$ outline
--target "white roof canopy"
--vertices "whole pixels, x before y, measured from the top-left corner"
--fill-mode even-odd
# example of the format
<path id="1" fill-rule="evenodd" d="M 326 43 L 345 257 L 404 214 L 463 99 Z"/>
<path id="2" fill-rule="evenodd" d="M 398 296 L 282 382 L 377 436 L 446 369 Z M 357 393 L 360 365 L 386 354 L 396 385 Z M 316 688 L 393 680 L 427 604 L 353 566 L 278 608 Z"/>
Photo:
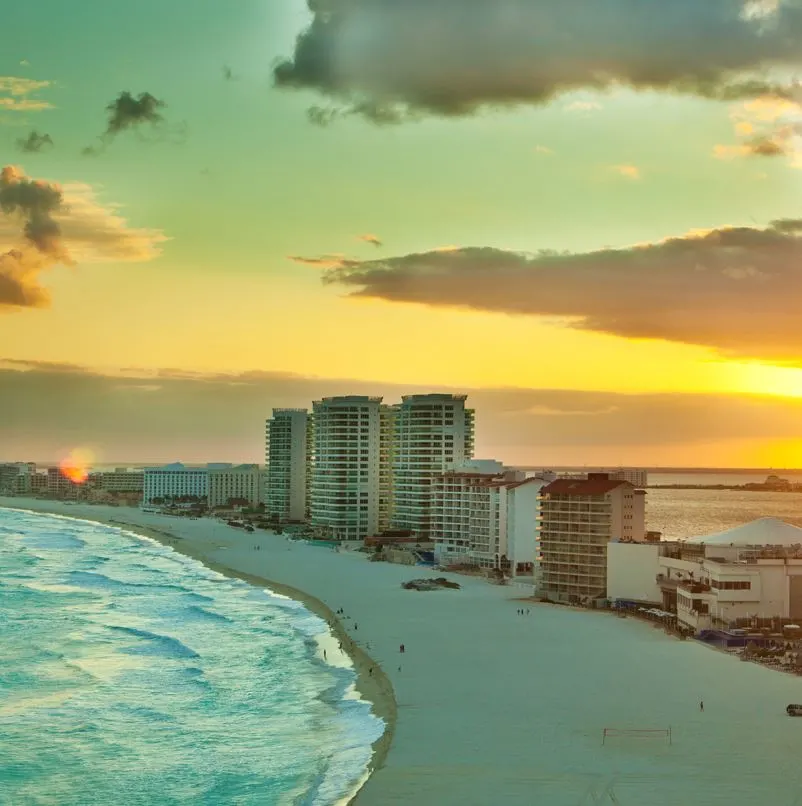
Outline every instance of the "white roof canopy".
<path id="1" fill-rule="evenodd" d="M 689 538 L 687 543 L 727 546 L 731 545 L 742 546 L 791 546 L 802 544 L 802 528 L 797 527 L 776 518 L 762 518 L 719 533 Z"/>

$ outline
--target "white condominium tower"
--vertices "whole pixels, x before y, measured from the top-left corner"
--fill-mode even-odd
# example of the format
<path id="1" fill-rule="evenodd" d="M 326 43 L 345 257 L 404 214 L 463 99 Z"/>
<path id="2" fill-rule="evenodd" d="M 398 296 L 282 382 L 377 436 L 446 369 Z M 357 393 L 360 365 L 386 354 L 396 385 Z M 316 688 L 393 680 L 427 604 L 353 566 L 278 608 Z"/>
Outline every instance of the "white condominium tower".
<path id="1" fill-rule="evenodd" d="M 474 411 L 465 407 L 466 395 L 420 394 L 404 396 L 395 414 L 392 466 L 393 501 L 392 525 L 394 529 L 407 529 L 423 539 L 429 539 L 432 526 L 433 486 L 437 477 L 445 471 L 472 458 L 474 445 Z"/>
<path id="2" fill-rule="evenodd" d="M 274 408 L 272 417 L 266 421 L 266 491 L 265 500 L 267 513 L 283 521 L 302 521 L 307 518 L 309 507 L 309 482 L 312 436 L 310 417 L 307 409 Z"/>
<path id="3" fill-rule="evenodd" d="M 382 419 L 388 415 L 380 397 L 356 396 L 327 397 L 313 403 L 313 415 L 314 427 L 310 514 L 310 523 L 328 537 L 343 540 L 357 540 L 378 533 L 380 525 L 381 500 L 387 497 L 382 485 L 388 478 L 387 472 L 382 473 L 382 455 L 388 455 L 386 446 L 382 444 Z"/>

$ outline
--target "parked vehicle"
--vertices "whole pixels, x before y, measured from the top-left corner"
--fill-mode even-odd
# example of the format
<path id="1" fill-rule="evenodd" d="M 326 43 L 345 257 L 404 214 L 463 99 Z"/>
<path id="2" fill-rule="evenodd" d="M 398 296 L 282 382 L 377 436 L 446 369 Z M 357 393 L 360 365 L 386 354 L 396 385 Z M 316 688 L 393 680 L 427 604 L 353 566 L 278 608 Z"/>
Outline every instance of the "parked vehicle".
<path id="1" fill-rule="evenodd" d="M 789 704 L 786 709 L 788 716 L 797 716 L 802 717 L 802 704 Z"/>

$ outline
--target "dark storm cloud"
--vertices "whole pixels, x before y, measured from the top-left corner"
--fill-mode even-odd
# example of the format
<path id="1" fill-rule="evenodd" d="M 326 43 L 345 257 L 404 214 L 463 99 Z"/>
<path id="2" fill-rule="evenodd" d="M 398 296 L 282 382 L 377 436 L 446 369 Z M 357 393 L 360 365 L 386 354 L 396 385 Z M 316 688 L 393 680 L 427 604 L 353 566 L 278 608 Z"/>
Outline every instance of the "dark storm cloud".
<path id="1" fill-rule="evenodd" d="M 167 105 L 149 93 L 142 93 L 137 97 L 126 91 L 122 93 L 106 107 L 109 116 L 105 137 L 113 137 L 122 132 L 145 124 L 156 125 L 164 121 L 161 111 Z"/>
<path id="2" fill-rule="evenodd" d="M 166 120 L 161 112 L 168 105 L 163 101 L 158 99 L 146 91 L 136 96 L 127 91 L 123 91 L 106 108 L 108 120 L 105 132 L 99 138 L 99 145 L 86 147 L 81 151 L 85 155 L 90 156 L 99 154 L 113 141 L 116 136 L 126 131 L 139 131 L 145 126 L 150 126 L 164 135 L 166 131 L 162 128 Z"/>
<path id="3" fill-rule="evenodd" d="M 0 172 L 0 214 L 22 223 L 21 242 L 20 247 L 11 249 L 0 255 L 0 307 L 45 307 L 49 299 L 45 290 L 38 284 L 39 272 L 48 266 L 58 262 L 70 263 L 71 259 L 63 242 L 61 228 L 54 216 L 63 206 L 63 197 L 61 189 L 52 183 L 31 179 L 15 166 L 7 165 Z"/>
<path id="4" fill-rule="evenodd" d="M 774 8 L 771 4 L 722 0 L 462 0 L 307 0 L 313 21 L 298 37 L 291 57 L 275 66 L 274 80 L 277 87 L 313 90 L 331 100 L 332 108 L 313 107 L 312 120 L 325 123 L 342 114 L 357 114 L 376 122 L 390 123 L 424 114 L 452 116 L 469 115 L 484 107 L 547 103 L 557 95 L 576 90 L 604 90 L 616 85 L 694 95 L 728 101 L 786 91 L 766 76 L 770 67 L 802 67 L 802 0 L 783 0 Z"/>
<path id="5" fill-rule="evenodd" d="M 32 130 L 26 137 L 17 139 L 17 146 L 20 151 L 31 154 L 35 153 L 39 153 L 53 146 L 53 141 L 50 135 L 46 133 L 42 133 Z"/>
<path id="6" fill-rule="evenodd" d="M 323 281 L 346 286 L 353 296 L 516 314 L 561 317 L 572 327 L 626 337 L 658 339 L 713 347 L 728 355 L 744 356 L 802 365 L 802 334 L 798 302 L 802 297 L 802 220 L 784 219 L 763 228 L 736 227 L 714 229 L 620 249 L 608 248 L 585 253 L 544 252 L 527 254 L 491 248 L 459 248 L 366 261 L 344 260 L 326 271 Z"/>
<path id="7" fill-rule="evenodd" d="M 78 444 L 97 446 L 106 460 L 153 461 L 262 460 L 264 421 L 273 407 L 307 407 L 322 396 L 345 394 L 383 395 L 386 402 L 395 402 L 404 394 L 425 391 L 466 392 L 477 411 L 477 452 L 478 456 L 550 464 L 572 451 L 590 461 L 618 461 L 622 448 L 640 449 L 644 446 L 692 446 L 719 440 L 786 439 L 802 438 L 802 400 L 742 396 L 662 394 L 618 394 L 601 392 L 506 388 L 482 389 L 425 388 L 343 379 L 325 379 L 270 372 L 252 372 L 236 374 L 130 370 L 106 374 L 67 364 L 0 360 L 0 443 L 8 454 L 44 460 L 54 458 Z"/>

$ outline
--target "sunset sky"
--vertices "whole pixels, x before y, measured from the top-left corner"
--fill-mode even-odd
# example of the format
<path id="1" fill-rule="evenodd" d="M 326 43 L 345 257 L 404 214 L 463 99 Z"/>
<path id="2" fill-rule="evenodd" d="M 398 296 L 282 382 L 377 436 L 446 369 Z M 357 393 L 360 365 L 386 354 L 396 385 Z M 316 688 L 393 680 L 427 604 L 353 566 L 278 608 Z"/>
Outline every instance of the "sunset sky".
<path id="1" fill-rule="evenodd" d="M 478 454 L 512 463 L 802 467 L 802 90 L 794 82 L 802 67 L 802 0 L 486 0 L 309 0 L 258 0 L 82 1 L 80 13 L 65 13 L 63 0 L 44 0 L 4 8 L 5 37 L 0 63 L 0 315 L 0 460 L 55 460 L 77 446 L 91 448 L 101 461 L 260 460 L 264 420 L 273 406 L 306 405 L 323 394 L 382 393 L 390 403 L 407 392 L 445 389 L 466 393 L 477 410 Z"/>

